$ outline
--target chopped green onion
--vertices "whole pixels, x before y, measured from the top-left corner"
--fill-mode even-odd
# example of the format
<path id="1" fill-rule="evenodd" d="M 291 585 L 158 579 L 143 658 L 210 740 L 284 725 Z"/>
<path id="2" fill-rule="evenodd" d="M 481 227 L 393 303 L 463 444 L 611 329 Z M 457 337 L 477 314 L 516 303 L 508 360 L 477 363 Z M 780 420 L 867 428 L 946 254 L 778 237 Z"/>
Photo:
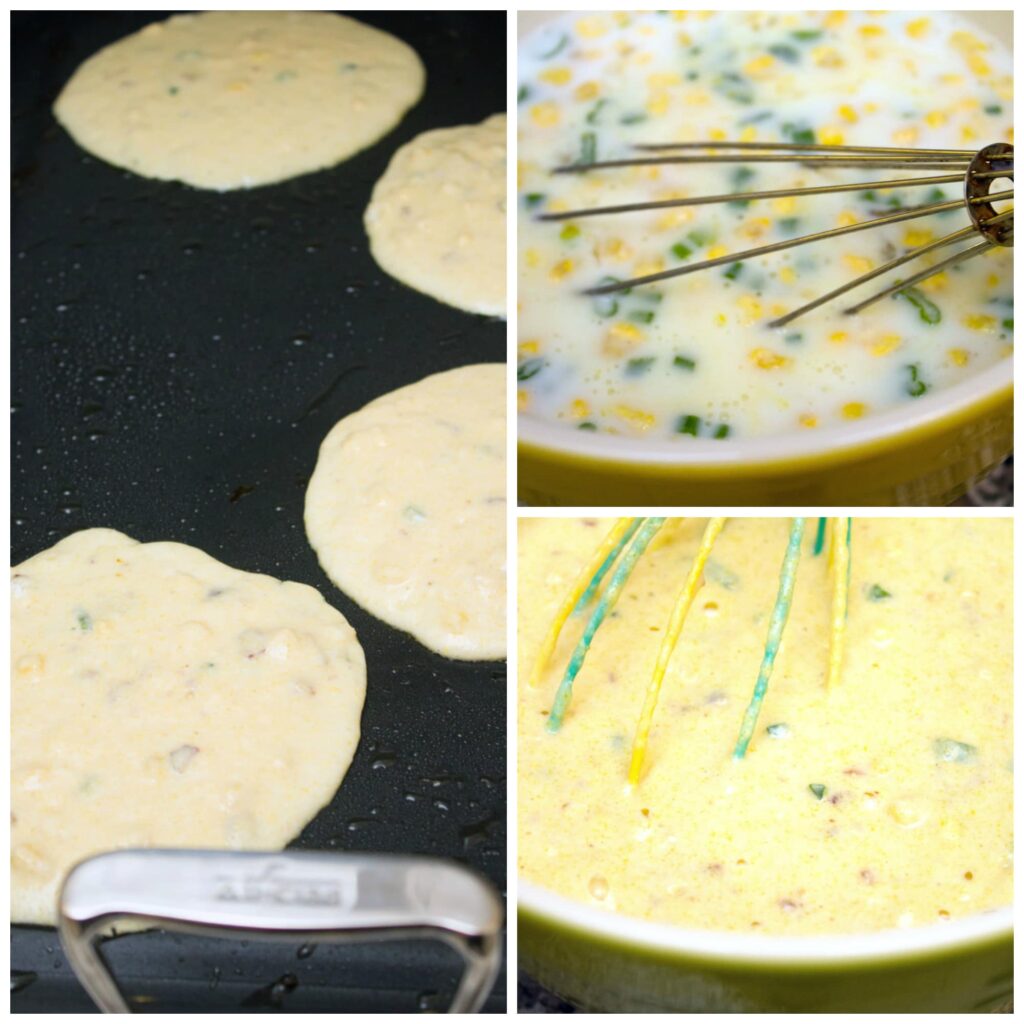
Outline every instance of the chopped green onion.
<path id="1" fill-rule="evenodd" d="M 638 293 L 637 300 L 655 304 L 660 303 L 663 298 L 663 293 L 659 291 L 651 289 L 644 289 Z"/>
<path id="2" fill-rule="evenodd" d="M 758 123 L 771 118 L 774 114 L 770 111 L 760 111 L 742 118 L 738 120 L 737 124 L 743 126 Z"/>
<path id="3" fill-rule="evenodd" d="M 929 324 L 938 324 L 942 318 L 940 308 L 915 287 L 908 287 L 895 294 L 906 299 L 917 308 L 921 320 Z"/>
<path id="4" fill-rule="evenodd" d="M 860 193 L 861 197 L 867 201 L 872 202 L 877 201 L 877 193 L 872 190 L 868 190 Z"/>
<path id="5" fill-rule="evenodd" d="M 735 72 L 726 71 L 721 73 L 712 87 L 715 91 L 732 101 L 744 105 L 753 103 L 754 97 L 754 88 L 743 76 Z"/>
<path id="6" fill-rule="evenodd" d="M 615 315 L 619 309 L 618 297 L 616 293 L 593 296 L 593 306 L 595 311 L 600 317 L 607 318 Z M 620 279 L 607 275 L 598 282 L 599 286 L 608 285 L 618 283 Z M 626 295 L 630 293 L 631 288 L 617 294 Z"/>
<path id="7" fill-rule="evenodd" d="M 596 424 L 591 421 L 582 421 L 577 425 L 577 429 L 581 430 L 590 431 L 595 431 L 598 429 Z"/>
<path id="8" fill-rule="evenodd" d="M 686 434 L 694 437 L 698 436 L 701 421 L 699 417 L 694 415 L 682 415 L 677 423 L 676 432 L 682 434 Z"/>
<path id="9" fill-rule="evenodd" d="M 817 783 L 811 783 L 808 788 L 818 801 L 822 800 L 827 790 L 823 784 Z"/>
<path id="10" fill-rule="evenodd" d="M 1002 327 L 1007 330 L 1013 331 L 1014 327 L 1014 323 L 1013 318 L 1009 318 L 1002 321 Z"/>
<path id="11" fill-rule="evenodd" d="M 542 203 L 546 197 L 544 193 L 530 193 L 525 195 L 524 200 L 528 208 L 534 208 Z"/>
<path id="12" fill-rule="evenodd" d="M 714 439 L 723 439 L 727 438 L 730 432 L 730 428 L 728 424 L 719 424 L 712 435 Z"/>
<path id="13" fill-rule="evenodd" d="M 178 94 L 180 90 L 177 86 L 172 86 L 168 88 L 168 93 L 173 96 Z"/>
<path id="14" fill-rule="evenodd" d="M 992 104 L 990 105 L 986 105 L 984 109 L 986 114 L 995 115 L 1002 114 L 1003 110 L 1002 106 L 997 104 Z"/>
<path id="15" fill-rule="evenodd" d="M 518 88 L 517 99 L 517 103 L 521 103 L 530 96 L 530 91 L 529 86 L 523 85 Z"/>
<path id="16" fill-rule="evenodd" d="M 632 125 L 641 123 L 647 120 L 647 115 L 640 112 L 624 114 L 620 119 L 620 124 L 625 125 Z"/>
<path id="17" fill-rule="evenodd" d="M 800 62 L 800 53 L 793 47 L 786 44 L 776 44 L 768 47 L 768 52 L 772 55 L 787 63 L 794 64 Z"/>
<path id="18" fill-rule="evenodd" d="M 546 366 L 546 361 L 541 358 L 528 359 L 517 367 L 517 377 L 518 381 L 526 381 L 537 375 Z"/>
<path id="19" fill-rule="evenodd" d="M 585 119 L 587 124 L 595 124 L 602 108 L 609 102 L 607 99 L 603 98 L 598 100 L 592 108 L 587 114 Z"/>
<path id="20" fill-rule="evenodd" d="M 585 132 L 581 137 L 581 154 L 579 164 L 591 164 L 596 161 L 597 151 L 597 145 L 596 134 L 592 132 Z"/>
<path id="21" fill-rule="evenodd" d="M 933 744 L 933 751 L 940 762 L 955 763 L 971 763 L 976 759 L 977 747 L 963 742 L 948 738 L 937 738 Z"/>
<path id="22" fill-rule="evenodd" d="M 813 41 L 822 37 L 822 30 L 797 30 L 790 33 L 791 37 L 802 42 Z"/>
<path id="23" fill-rule="evenodd" d="M 787 723 L 775 723 L 766 727 L 766 733 L 773 738 L 782 739 L 789 738 L 791 731 Z"/>
<path id="24" fill-rule="evenodd" d="M 690 242 L 696 247 L 701 247 L 709 244 L 715 239 L 711 233 L 699 230 L 692 230 L 687 236 Z"/>
<path id="25" fill-rule="evenodd" d="M 871 585 L 867 593 L 868 599 L 874 602 L 881 601 L 892 597 L 892 594 L 876 583 Z"/>
<path id="26" fill-rule="evenodd" d="M 629 319 L 634 322 L 646 324 L 650 324 L 655 319 L 655 312 L 650 310 L 638 310 L 630 313 L 629 315 Z"/>
<path id="27" fill-rule="evenodd" d="M 696 367 L 696 361 L 692 358 L 681 355 L 676 355 L 673 360 L 673 364 L 678 368 L 690 371 L 694 370 Z"/>
<path id="28" fill-rule="evenodd" d="M 675 257 L 681 260 L 685 260 L 692 255 L 692 250 L 683 243 L 677 243 L 672 246 L 671 251 Z"/>
<path id="29" fill-rule="evenodd" d="M 297 78 L 297 72 L 290 70 L 284 70 L 275 75 L 275 81 L 281 82 L 291 80 Z"/>
<path id="30" fill-rule="evenodd" d="M 578 226 L 574 224 L 566 224 L 560 233 L 561 240 L 566 241 L 570 241 L 576 238 L 580 235 L 580 230 Z"/>
<path id="31" fill-rule="evenodd" d="M 742 271 L 743 266 L 743 262 L 737 262 L 732 264 L 723 272 L 723 276 L 730 280 L 736 280 Z"/>
<path id="32" fill-rule="evenodd" d="M 790 218 L 783 218 L 778 221 L 778 225 L 781 231 L 787 234 L 795 233 L 799 225 L 799 218 L 792 217 Z"/>
<path id="33" fill-rule="evenodd" d="M 905 386 L 905 390 L 908 395 L 912 397 L 921 397 L 928 389 L 928 385 L 920 379 L 920 368 L 919 364 L 909 364 L 903 368 L 909 372 L 909 380 Z"/>
<path id="34" fill-rule="evenodd" d="M 717 584 L 728 590 L 733 590 L 740 580 L 738 575 L 720 563 L 713 559 L 709 559 L 705 566 L 705 575 Z"/>
<path id="35" fill-rule="evenodd" d="M 81 631 L 91 631 L 93 627 L 93 623 L 90 615 L 85 612 L 78 612 L 76 615 L 76 620 Z"/>
<path id="36" fill-rule="evenodd" d="M 547 53 L 541 55 L 540 59 L 546 60 L 557 56 L 566 46 L 569 42 L 569 38 L 568 34 L 563 34 L 555 46 Z"/>
<path id="37" fill-rule="evenodd" d="M 816 136 L 813 128 L 801 123 L 786 123 L 782 125 L 782 133 L 787 135 L 791 142 L 797 145 L 812 145 L 816 143 Z"/>
<path id="38" fill-rule="evenodd" d="M 403 509 L 403 517 L 410 522 L 416 522 L 421 521 L 427 518 L 427 514 L 419 507 L 415 505 L 409 504 Z"/>
<path id="39" fill-rule="evenodd" d="M 648 372 L 655 361 L 655 357 L 639 357 L 629 359 L 626 365 L 626 374 L 629 376 L 639 376 Z"/>
<path id="40" fill-rule="evenodd" d="M 802 332 L 792 332 L 784 335 L 784 341 L 793 344 L 803 342 L 803 336 Z"/>
<path id="41" fill-rule="evenodd" d="M 744 165 L 740 165 L 732 170 L 730 177 L 731 182 L 734 187 L 738 188 L 745 184 L 754 178 L 755 172 L 752 168 Z"/>

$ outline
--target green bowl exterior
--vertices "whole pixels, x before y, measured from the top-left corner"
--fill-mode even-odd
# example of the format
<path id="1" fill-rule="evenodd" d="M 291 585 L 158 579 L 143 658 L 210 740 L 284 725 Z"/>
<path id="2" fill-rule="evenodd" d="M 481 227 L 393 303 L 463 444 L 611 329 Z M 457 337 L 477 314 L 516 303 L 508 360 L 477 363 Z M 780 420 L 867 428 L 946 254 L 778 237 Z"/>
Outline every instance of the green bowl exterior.
<path id="1" fill-rule="evenodd" d="M 761 462 L 735 462 L 701 466 L 681 462 L 665 464 L 581 455 L 520 442 L 518 456 L 518 494 L 520 502 L 535 506 L 674 505 L 727 506 L 769 505 L 936 506 L 950 503 L 1011 452 L 1013 441 L 1012 387 L 1006 387 L 964 408 L 917 428 L 834 451 Z"/>
<path id="2" fill-rule="evenodd" d="M 1013 975 L 1012 932 L 943 950 L 832 963 L 765 963 L 649 947 L 624 939 L 599 935 L 520 907 L 518 917 L 519 966 L 542 984 L 586 1012 L 691 1012 L 695 1013 L 790 1012 L 928 1013 L 1005 1011 L 1012 999 Z"/>

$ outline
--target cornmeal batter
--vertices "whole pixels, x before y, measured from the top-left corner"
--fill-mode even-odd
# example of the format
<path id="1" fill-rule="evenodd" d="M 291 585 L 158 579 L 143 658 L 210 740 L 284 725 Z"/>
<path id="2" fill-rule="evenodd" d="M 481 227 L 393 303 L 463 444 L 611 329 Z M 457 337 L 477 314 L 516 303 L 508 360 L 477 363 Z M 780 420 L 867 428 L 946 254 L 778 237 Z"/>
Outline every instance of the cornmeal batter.
<path id="1" fill-rule="evenodd" d="M 312 587 L 232 569 L 193 547 L 174 543 L 139 543 L 111 529 L 90 529 L 73 534 L 12 570 L 12 737 L 11 916 L 16 922 L 53 924 L 57 890 L 71 866 L 92 853 L 127 847 L 178 847 L 274 850 L 283 847 L 331 799 L 345 775 L 358 743 L 366 677 L 364 655 L 352 628 Z"/>
<path id="2" fill-rule="evenodd" d="M 741 762 L 731 755 L 758 673 L 790 524 L 784 519 L 730 519 L 712 551 L 705 577 L 665 677 L 641 780 L 633 790 L 626 784 L 631 742 L 672 604 L 692 564 L 706 520 L 671 520 L 638 563 L 615 608 L 594 639 L 562 728 L 554 735 L 545 728 L 554 693 L 587 616 L 573 616 L 537 689 L 525 682 L 553 615 L 613 520 L 526 519 L 519 526 L 519 869 L 524 878 L 593 907 L 692 928 L 777 934 L 846 933 L 923 925 L 1010 905 L 1012 898 L 1012 527 L 1009 519 L 854 519 L 846 653 L 838 686 L 826 693 L 829 608 L 827 556 L 813 556 L 813 528 L 805 538 L 790 617 L 749 751 Z"/>
<path id="3" fill-rule="evenodd" d="M 178 16 L 148 26 L 98 52 L 77 70 L 55 103 L 54 114 L 81 147 L 104 160 L 147 177 L 181 181 L 194 186 L 222 191 L 264 185 L 331 166 L 374 143 L 392 129 L 423 93 L 425 74 L 416 52 L 395 37 L 350 18 L 326 12 L 264 11 L 212 11 Z"/>
<path id="4" fill-rule="evenodd" d="M 537 214 L 619 204 L 820 185 L 938 176 L 938 170 L 810 168 L 768 163 L 641 167 L 552 176 L 555 166 L 636 157 L 635 144 L 709 141 L 969 149 L 1012 139 L 1012 57 L 1002 43 L 955 14 L 912 12 L 650 12 L 565 15 L 529 34 L 519 45 L 519 407 L 522 414 L 586 431 L 675 440 L 683 449 L 697 438 L 718 441 L 841 425 L 930 395 L 1009 357 L 1013 335 L 1012 249 L 999 248 L 921 283 L 916 290 L 845 317 L 844 308 L 956 251 L 941 250 L 776 329 L 766 324 L 900 254 L 969 225 L 966 211 L 956 210 L 817 242 L 600 297 L 585 297 L 583 290 L 871 219 L 910 206 L 964 197 L 962 182 L 931 186 L 745 201 L 540 223 Z"/>

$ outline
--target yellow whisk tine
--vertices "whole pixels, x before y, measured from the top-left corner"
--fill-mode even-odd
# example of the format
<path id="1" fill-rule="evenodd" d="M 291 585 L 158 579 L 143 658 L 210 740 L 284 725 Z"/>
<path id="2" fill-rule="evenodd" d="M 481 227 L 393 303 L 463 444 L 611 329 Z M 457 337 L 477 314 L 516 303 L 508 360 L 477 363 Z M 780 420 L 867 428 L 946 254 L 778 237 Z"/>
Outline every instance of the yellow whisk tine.
<path id="1" fill-rule="evenodd" d="M 826 688 L 831 689 L 839 683 L 844 650 L 849 591 L 851 555 L 852 521 L 851 517 L 840 517 L 832 521 L 829 558 L 832 592 L 829 658 Z"/>
<path id="2" fill-rule="evenodd" d="M 725 517 L 717 517 L 710 520 L 704 531 L 697 554 L 686 581 L 675 602 L 659 652 L 653 675 L 647 689 L 644 704 L 634 737 L 629 773 L 629 783 L 634 786 L 639 780 L 642 769 L 650 731 L 664 675 L 679 638 L 694 598 L 702 583 L 703 572 L 712 548 L 726 521 Z"/>
<path id="3" fill-rule="evenodd" d="M 558 641 L 562 628 L 588 587 L 591 580 L 630 529 L 633 519 L 629 517 L 620 517 L 588 561 L 581 570 L 555 616 L 534 663 L 528 683 L 531 688 L 537 686 Z"/>

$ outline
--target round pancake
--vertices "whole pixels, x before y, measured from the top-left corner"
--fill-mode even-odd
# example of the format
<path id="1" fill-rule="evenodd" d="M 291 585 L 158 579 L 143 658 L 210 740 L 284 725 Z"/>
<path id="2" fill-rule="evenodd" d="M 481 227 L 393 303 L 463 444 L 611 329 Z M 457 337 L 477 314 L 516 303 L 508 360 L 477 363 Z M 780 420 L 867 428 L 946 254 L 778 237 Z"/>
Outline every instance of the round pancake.
<path id="1" fill-rule="evenodd" d="M 477 314 L 506 316 L 506 115 L 497 114 L 477 125 L 446 128 L 425 132 L 397 151 L 382 178 L 376 184 L 364 220 L 374 258 L 385 271 L 398 280 L 445 303 Z"/>
<path id="2" fill-rule="evenodd" d="M 324 440 L 306 496 L 305 519 L 307 534 L 325 572 L 344 592 L 377 617 L 411 634 L 430 649 L 452 658 L 474 660 L 506 657 L 505 607 L 505 364 L 479 364 L 436 374 L 380 398 L 337 423 Z"/>
<path id="3" fill-rule="evenodd" d="M 410 47 L 393 36 L 346 17 L 324 12 L 215 11 L 177 16 L 150 25 L 96 53 L 78 68 L 53 106 L 56 117 L 81 147 L 106 161 L 148 177 L 181 181 L 202 188 L 225 190 L 264 185 L 334 165 L 383 137 L 422 95 L 425 77 L 421 61 Z"/>
<path id="4" fill-rule="evenodd" d="M 114 530 L 92 529 L 74 534 L 16 567 L 12 574 L 12 741 L 11 917 L 17 922 L 53 924 L 57 890 L 70 866 L 92 853 L 127 847 L 188 847 L 274 850 L 283 847 L 331 799 L 347 771 L 358 742 L 366 678 L 363 652 L 347 620 L 309 586 L 232 569 L 193 547 L 175 543 L 139 543 Z"/>

